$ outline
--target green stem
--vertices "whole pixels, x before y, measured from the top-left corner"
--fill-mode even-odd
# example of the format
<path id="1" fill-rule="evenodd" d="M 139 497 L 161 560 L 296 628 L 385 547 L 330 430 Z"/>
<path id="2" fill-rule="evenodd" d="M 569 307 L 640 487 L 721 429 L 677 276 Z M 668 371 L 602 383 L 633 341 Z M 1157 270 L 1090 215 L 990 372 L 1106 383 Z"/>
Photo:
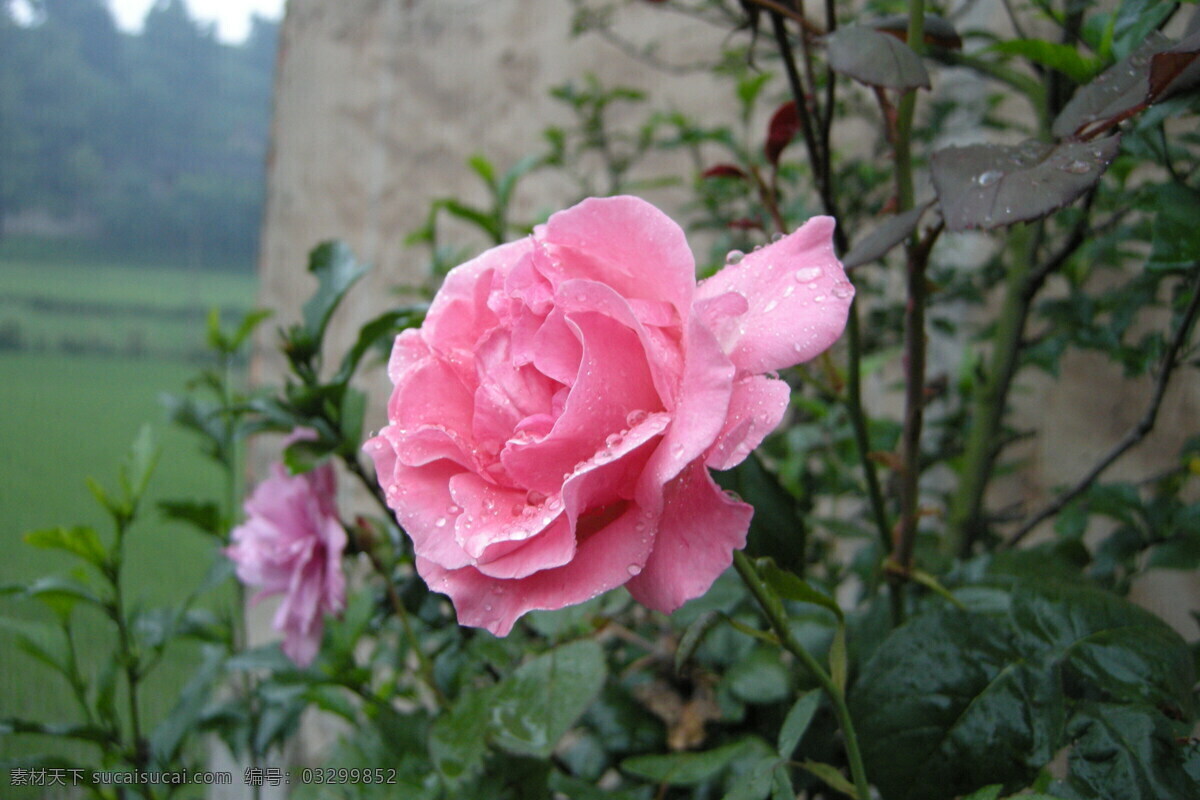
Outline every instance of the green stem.
<path id="1" fill-rule="evenodd" d="M 839 726 L 842 732 L 846 754 L 853 782 L 859 800 L 870 800 L 870 790 L 856 734 L 846 701 L 844 689 L 836 684 L 830 675 L 796 638 L 789 625 L 780 599 L 764 582 L 751 561 L 743 552 L 737 551 L 733 554 L 735 568 L 767 618 L 782 645 L 797 658 L 817 681 L 832 703 Z"/>
<path id="2" fill-rule="evenodd" d="M 134 510 L 130 509 L 127 514 L 121 514 L 115 521 L 115 538 L 111 561 L 111 570 L 108 575 L 113 591 L 112 616 L 117 628 L 118 638 L 118 658 L 123 668 L 127 684 L 130 721 L 130 730 L 132 741 L 131 764 L 139 772 L 147 771 L 149 764 L 148 743 L 144 740 L 141 728 L 139 700 L 140 667 L 138 655 L 134 648 L 126 617 L 121 577 L 123 562 L 124 539 L 128 522 L 133 518 Z M 148 797 L 148 787 L 142 786 L 139 793 Z"/>
<path id="3" fill-rule="evenodd" d="M 951 500 L 947 522 L 950 535 L 949 545 L 965 556 L 983 532 L 982 506 L 985 492 L 999 448 L 997 438 L 1003 420 L 1010 388 L 1018 366 L 1021 339 L 1032 299 L 1028 284 L 1037 238 L 1027 225 L 1017 225 L 1010 231 L 1010 240 L 1013 244 L 1005 286 L 1005 294 L 993 337 L 993 347 L 988 367 L 976 379 L 958 489 Z"/>

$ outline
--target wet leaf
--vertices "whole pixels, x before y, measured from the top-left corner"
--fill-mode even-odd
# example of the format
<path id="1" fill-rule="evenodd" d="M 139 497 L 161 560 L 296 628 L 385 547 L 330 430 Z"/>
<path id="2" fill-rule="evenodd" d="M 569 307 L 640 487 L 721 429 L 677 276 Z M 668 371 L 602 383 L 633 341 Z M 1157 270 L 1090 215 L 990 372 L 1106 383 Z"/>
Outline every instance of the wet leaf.
<path id="1" fill-rule="evenodd" d="M 925 213 L 937 200 L 930 200 L 903 213 L 892 216 L 861 239 L 842 259 L 844 267 L 848 269 L 863 265 L 880 258 L 905 239 L 916 229 Z"/>
<path id="2" fill-rule="evenodd" d="M 840 29 L 826 38 L 828 62 L 831 69 L 868 85 L 905 91 L 917 88 L 930 89 L 929 76 L 919 56 L 906 44 L 895 37 L 864 26 L 852 26 Z"/>
<path id="3" fill-rule="evenodd" d="M 931 174 L 949 232 L 975 228 L 990 229 L 1039 218 L 1074 200 L 1096 183 L 1119 151 L 1119 135 L 1093 142 L 1064 142 L 1054 145 L 1029 140 L 1019 145 L 978 145 L 945 148 L 934 153 L 931 164 Z"/>
<path id="4" fill-rule="evenodd" d="M 1068 759 L 1069 775 L 1065 783 L 1072 790 L 1071 797 L 1101 800 L 1116 798 L 1123 800 L 1154 800 L 1200 796 L 1200 786 L 1184 767 L 1185 751 L 1174 738 L 1177 734 L 1166 718 L 1151 708 L 1087 702 L 1072 718 L 1069 729 L 1069 738 L 1073 745 Z"/>
<path id="5" fill-rule="evenodd" d="M 606 669 L 602 649 L 595 641 L 584 640 L 556 648 L 521 666 L 497 687 L 491 711 L 494 744 L 512 753 L 540 758 L 547 758 L 563 736 L 583 713 L 601 689 L 605 681 Z"/>
<path id="6" fill-rule="evenodd" d="M 1177 44 L 1158 32 L 1152 32 L 1135 51 L 1078 89 L 1053 123 L 1052 132 L 1056 137 L 1090 138 L 1147 107 L 1200 82 L 1200 66 L 1195 62 L 1200 49 L 1200 33 L 1193 33 Z"/>

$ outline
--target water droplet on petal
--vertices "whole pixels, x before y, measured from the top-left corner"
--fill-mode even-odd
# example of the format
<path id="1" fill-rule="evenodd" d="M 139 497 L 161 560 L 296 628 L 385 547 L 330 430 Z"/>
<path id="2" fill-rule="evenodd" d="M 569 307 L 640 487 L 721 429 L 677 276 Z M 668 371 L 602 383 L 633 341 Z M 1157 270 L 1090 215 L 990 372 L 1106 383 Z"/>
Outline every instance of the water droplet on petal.
<path id="1" fill-rule="evenodd" d="M 823 294 L 819 294 L 813 298 L 814 302 L 818 302 L 819 303 L 824 302 L 827 298 L 827 296 Z"/>
<path id="2" fill-rule="evenodd" d="M 529 505 L 539 505 L 545 502 L 547 498 L 547 495 L 541 492 L 534 490 L 530 490 L 527 494 L 526 500 Z"/>
<path id="3" fill-rule="evenodd" d="M 841 299 L 846 299 L 854 296 L 855 291 L 852 285 L 847 283 L 837 285 L 833 290 L 834 296 Z"/>
<path id="4" fill-rule="evenodd" d="M 795 286 L 788 285 L 784 292 L 784 297 L 789 297 L 793 294 L 795 290 Z"/>
<path id="5" fill-rule="evenodd" d="M 731 250 L 726 254 L 725 259 L 726 264 L 731 265 L 737 264 L 744 258 L 745 254 L 743 251 L 738 250 Z"/>
<path id="6" fill-rule="evenodd" d="M 777 232 L 771 235 L 771 241 L 772 243 L 780 241 L 785 237 L 785 234 L 781 232 Z"/>
<path id="7" fill-rule="evenodd" d="M 439 528 L 444 527 L 447 523 L 446 517 L 440 517 L 435 520 L 435 526 Z"/>
<path id="8" fill-rule="evenodd" d="M 810 283 L 817 280 L 821 276 L 823 271 L 820 266 L 812 266 L 797 270 L 794 275 L 796 281 L 802 283 Z"/>
<path id="9" fill-rule="evenodd" d="M 447 513 L 451 515 L 458 514 L 462 509 L 456 505 L 451 504 L 447 509 Z"/>
<path id="10" fill-rule="evenodd" d="M 773 299 L 767 303 L 767 304 L 764 308 L 764 312 L 768 313 L 774 310 L 778 307 L 778 301 Z"/>
<path id="11" fill-rule="evenodd" d="M 626 417 L 626 423 L 632 427 L 640 424 L 646 420 L 648 416 L 648 412 L 640 409 L 636 409 L 629 412 Z"/>
<path id="12" fill-rule="evenodd" d="M 627 571 L 630 576 L 636 576 L 640 574 L 642 570 L 642 567 L 636 564 L 631 564 L 627 566 Z"/>

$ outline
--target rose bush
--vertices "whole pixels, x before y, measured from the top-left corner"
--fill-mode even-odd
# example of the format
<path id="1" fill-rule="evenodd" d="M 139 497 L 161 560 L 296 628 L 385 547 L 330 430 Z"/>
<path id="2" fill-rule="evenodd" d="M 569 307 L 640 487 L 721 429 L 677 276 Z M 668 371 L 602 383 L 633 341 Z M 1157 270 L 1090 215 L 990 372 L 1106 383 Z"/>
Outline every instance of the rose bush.
<path id="1" fill-rule="evenodd" d="M 682 230 L 659 210 L 634 196 L 587 200 L 553 216 L 528 238 L 495 248 L 449 272 L 421 328 L 397 336 L 388 369 L 394 388 L 388 407 L 389 424 L 365 444 L 391 508 L 414 543 L 417 569 L 432 589 L 451 596 L 461 623 L 507 635 L 517 618 L 531 609 L 560 609 L 621 585 L 648 607 L 668 613 L 706 590 L 744 544 L 753 508 L 722 491 L 707 472 L 736 466 L 781 421 L 789 401 L 789 386 L 769 373 L 811 358 L 828 348 L 841 333 L 854 292 L 831 248 L 834 219 L 822 216 L 696 285 L 694 260 Z"/>
<path id="2" fill-rule="evenodd" d="M 245 585 L 262 587 L 250 602 L 256 602 L 276 594 L 285 595 L 273 618 L 273 627 L 284 635 L 283 651 L 300 667 L 312 663 L 321 643 L 324 615 L 341 613 L 345 604 L 345 582 L 340 561 L 348 539 L 338 517 L 335 504 L 336 476 L 329 461 L 304 474 L 290 475 L 283 463 L 272 463 L 270 476 L 257 486 L 245 503 L 246 521 L 231 531 L 232 544 L 225 549 L 226 555 L 236 563 L 238 579 Z M 289 440 L 314 437 L 308 430 L 294 433 Z"/>

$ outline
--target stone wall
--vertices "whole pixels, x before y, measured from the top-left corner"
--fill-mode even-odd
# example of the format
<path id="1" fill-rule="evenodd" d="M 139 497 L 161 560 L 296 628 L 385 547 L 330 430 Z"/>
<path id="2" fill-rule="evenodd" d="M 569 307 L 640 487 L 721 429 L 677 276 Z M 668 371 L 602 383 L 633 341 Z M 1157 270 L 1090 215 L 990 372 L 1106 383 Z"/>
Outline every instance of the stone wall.
<path id="1" fill-rule="evenodd" d="M 540 132 L 547 124 L 568 122 L 567 113 L 547 95 L 551 86 L 595 72 L 608 85 L 629 84 L 651 91 L 655 106 L 677 108 L 702 119 L 727 114 L 728 88 L 717 88 L 702 75 L 680 75 L 652 69 L 594 35 L 570 39 L 571 3 L 559 0 L 290 0 L 282 32 L 269 169 L 268 201 L 260 261 L 262 304 L 277 310 L 275 324 L 293 322 L 314 284 L 304 270 L 307 250 L 325 238 L 341 238 L 377 269 L 350 294 L 332 326 L 333 347 L 342 346 L 358 325 L 385 307 L 394 287 L 425 279 L 426 253 L 403 245 L 404 237 L 422 224 L 432 199 L 453 196 L 482 202 L 483 190 L 464 162 L 472 153 L 482 153 L 503 168 L 541 147 Z M 1131 385 L 1092 358 L 1074 355 L 1065 362 L 1063 380 L 1022 380 L 1019 427 L 1038 427 L 1044 434 L 1025 450 L 1026 467 L 994 500 L 1022 499 L 1036 509 L 1053 486 L 1071 483 L 1137 421 L 1149 397 L 1148 382 Z M 677 13 L 643 2 L 623 11 L 624 32 L 641 41 L 662 40 L 661 59 L 682 64 L 718 53 L 727 30 L 682 22 Z M 1120 463 L 1110 477 L 1145 477 L 1174 456 L 1182 431 L 1196 430 L 1200 387 L 1179 380 L 1167 399 L 1155 434 Z M 1170 582 L 1137 589 L 1139 597 L 1190 635 L 1197 632 L 1187 610 L 1200 607 L 1200 591 L 1194 576 L 1170 576 Z M 556 208 L 571 197 L 570 187 L 552 182 L 535 183 L 537 193 L 520 195 L 517 210 L 526 215 Z M 260 337 L 253 371 L 258 381 L 277 382 L 283 368 L 269 332 Z M 381 369 L 365 376 L 365 385 L 377 399 L 384 397 L 388 385 Z M 262 475 L 268 452 L 254 453 L 251 474 Z M 674 198 L 667 192 L 650 195 L 670 208 Z M 367 425 L 376 427 L 382 422 L 378 409 Z"/>

